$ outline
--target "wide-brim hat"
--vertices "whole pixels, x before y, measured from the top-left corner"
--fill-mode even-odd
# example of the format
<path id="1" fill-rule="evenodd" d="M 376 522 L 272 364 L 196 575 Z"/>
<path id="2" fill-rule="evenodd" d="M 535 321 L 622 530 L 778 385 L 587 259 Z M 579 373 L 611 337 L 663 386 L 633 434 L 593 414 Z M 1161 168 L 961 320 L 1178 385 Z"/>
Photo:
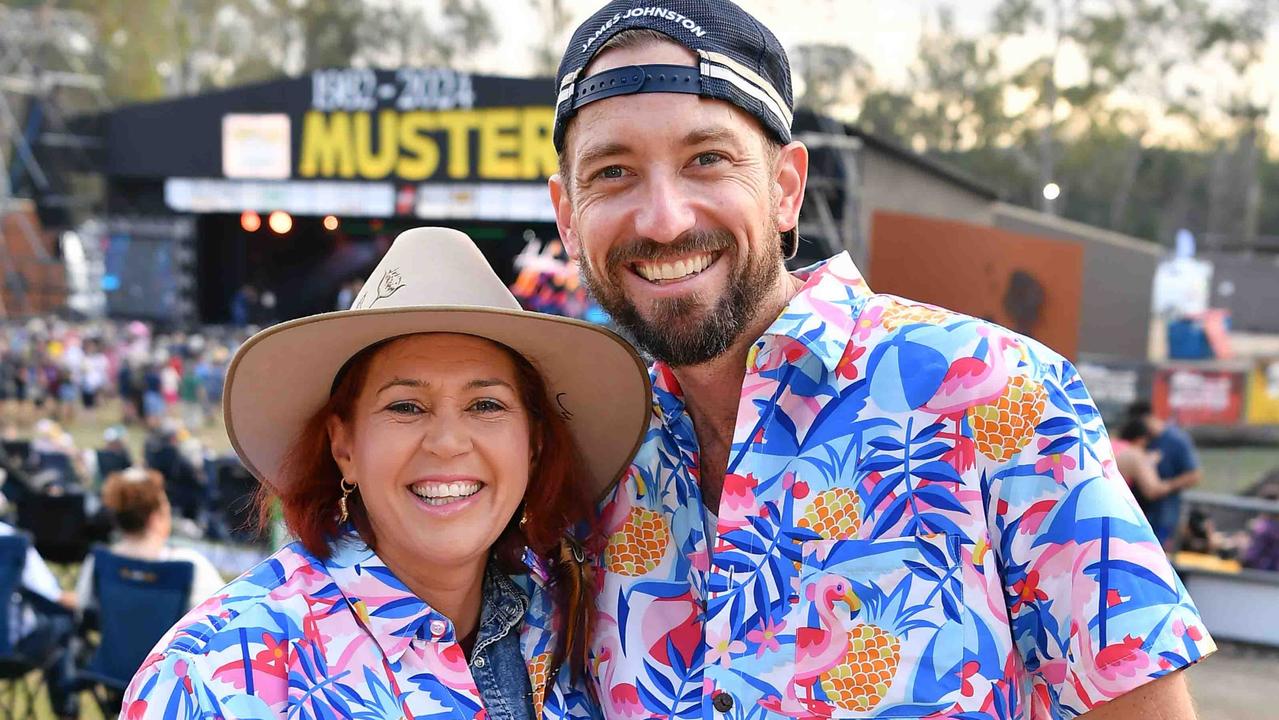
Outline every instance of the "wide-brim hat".
<path id="1" fill-rule="evenodd" d="M 254 335 L 239 348 L 228 367 L 223 401 L 226 429 L 232 445 L 245 467 L 264 483 L 279 489 L 281 462 L 308 420 L 328 401 L 337 374 L 354 355 L 374 344 L 404 335 L 435 332 L 473 335 L 505 345 L 524 356 L 543 376 L 553 408 L 565 419 L 599 497 L 624 473 L 647 428 L 650 410 L 650 384 L 643 361 L 626 341 L 604 327 L 581 321 L 523 310 L 470 238 L 455 229 L 417 228 L 401 233 L 366 282 L 349 310 L 319 314 L 275 325 Z"/>

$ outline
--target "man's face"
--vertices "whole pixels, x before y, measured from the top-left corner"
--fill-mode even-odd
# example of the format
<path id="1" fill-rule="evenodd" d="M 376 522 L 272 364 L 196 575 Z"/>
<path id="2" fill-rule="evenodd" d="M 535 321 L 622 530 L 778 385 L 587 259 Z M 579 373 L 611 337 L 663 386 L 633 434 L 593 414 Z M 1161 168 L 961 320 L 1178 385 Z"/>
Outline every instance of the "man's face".
<path id="1" fill-rule="evenodd" d="M 797 142 L 778 151 L 772 147 L 753 117 L 727 103 L 687 94 L 651 93 L 614 97 L 584 106 L 573 120 L 566 137 L 564 174 L 550 180 L 561 236 L 595 298 L 650 354 L 675 366 L 704 363 L 727 350 L 753 319 L 761 300 L 775 288 L 782 271 L 779 231 L 795 227 L 806 168 L 806 154 Z M 588 69 L 586 75 L 621 66 L 656 63 L 695 65 L 693 53 L 671 42 L 604 52 Z"/>
<path id="2" fill-rule="evenodd" d="M 1151 439 L 1157 438 L 1166 430 L 1166 423 L 1152 412 L 1144 417 L 1145 422 L 1150 432 Z"/>

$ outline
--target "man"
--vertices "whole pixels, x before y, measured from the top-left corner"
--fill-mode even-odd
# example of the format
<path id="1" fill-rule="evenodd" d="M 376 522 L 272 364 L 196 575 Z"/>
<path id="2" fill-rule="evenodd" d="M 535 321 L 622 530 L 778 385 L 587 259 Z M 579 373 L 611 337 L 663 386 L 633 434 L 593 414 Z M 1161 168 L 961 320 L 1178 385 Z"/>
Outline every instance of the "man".
<path id="1" fill-rule="evenodd" d="M 617 717 L 741 718 L 844 717 L 1049 718 L 1089 713 L 1090 718 L 1192 718 L 1194 713 L 1178 670 L 1214 649 L 1195 610 L 1110 462 L 1099 417 L 1070 364 L 1035 341 L 948 311 L 871 293 L 846 254 L 790 276 L 782 260 L 794 253 L 809 154 L 790 134 L 792 101 L 788 60 L 774 35 L 728 0 L 616 1 L 608 4 L 575 31 L 560 66 L 554 139 L 562 163 L 549 185 L 562 237 L 597 300 L 654 358 L 655 407 L 649 437 L 607 504 L 592 668 L 607 715 Z"/>
<path id="2" fill-rule="evenodd" d="M 1158 464 L 1163 456 L 1152 448 L 1154 437 L 1145 416 L 1129 417 L 1120 428 L 1117 437 L 1112 437 L 1111 445 L 1116 469 L 1128 484 L 1140 506 L 1146 503 L 1158 501 L 1174 493 L 1179 493 L 1183 486 L 1175 482 L 1165 482 L 1159 477 Z"/>
<path id="3" fill-rule="evenodd" d="M 1162 497 L 1142 497 L 1142 505 L 1160 543 L 1168 550 L 1174 549 L 1181 520 L 1182 506 L 1182 491 L 1198 484 L 1203 477 L 1192 440 L 1183 430 L 1157 415 L 1148 401 L 1136 401 L 1128 407 L 1128 417 L 1143 419 L 1151 431 L 1150 450 L 1159 454 L 1157 469 L 1159 477 L 1169 490 Z"/>
<path id="4" fill-rule="evenodd" d="M 60 718 L 78 718 L 78 698 L 73 691 L 74 658 L 67 648 L 75 630 L 75 614 L 77 599 L 75 593 L 62 590 L 56 577 L 34 547 L 28 545 L 19 583 L 20 593 L 15 593 L 12 609 L 9 641 L 18 654 L 44 666 L 54 713 Z M 0 537 L 13 536 L 16 531 L 11 525 L 0 521 Z"/>

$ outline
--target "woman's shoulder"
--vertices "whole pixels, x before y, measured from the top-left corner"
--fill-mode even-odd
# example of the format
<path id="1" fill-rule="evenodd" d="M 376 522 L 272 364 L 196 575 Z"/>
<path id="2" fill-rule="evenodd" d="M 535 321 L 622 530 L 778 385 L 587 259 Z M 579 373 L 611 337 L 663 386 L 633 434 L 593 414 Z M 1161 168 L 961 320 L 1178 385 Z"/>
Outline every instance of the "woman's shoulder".
<path id="1" fill-rule="evenodd" d="M 194 658 L 217 653 L 233 645 L 238 646 L 246 636 L 255 644 L 270 636 L 285 638 L 298 634 L 310 599 L 332 583 L 324 563 L 295 543 L 284 547 L 249 570 L 187 613 L 163 638 L 148 659 L 175 652 Z M 172 559 L 191 559 L 175 554 Z"/>

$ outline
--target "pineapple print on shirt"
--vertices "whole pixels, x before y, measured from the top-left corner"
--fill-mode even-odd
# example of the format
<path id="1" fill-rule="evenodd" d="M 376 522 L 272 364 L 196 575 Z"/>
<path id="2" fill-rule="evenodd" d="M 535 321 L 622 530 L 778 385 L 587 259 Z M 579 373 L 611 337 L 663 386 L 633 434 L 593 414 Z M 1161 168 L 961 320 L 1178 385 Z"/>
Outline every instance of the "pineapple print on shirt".
<path id="1" fill-rule="evenodd" d="M 936 307 L 870 292 L 845 253 L 798 276 L 806 285 L 750 350 L 719 518 L 706 521 L 700 491 L 697 435 L 676 376 L 664 364 L 653 367 L 654 411 L 649 431 L 631 469 L 606 505 L 591 670 L 605 717 L 752 720 L 795 718 L 988 718 L 992 720 L 1065 720 L 1200 658 L 1214 647 L 1121 478 L 1110 476 L 1104 427 L 1072 364 L 1041 345 L 1000 327 Z"/>
<path id="2" fill-rule="evenodd" d="M 605 554 L 607 568 L 611 572 L 630 577 L 637 577 L 651 572 L 658 567 L 664 555 L 669 539 L 669 529 L 666 519 L 660 514 L 642 507 L 633 507 L 619 530 L 610 534 Z"/>

